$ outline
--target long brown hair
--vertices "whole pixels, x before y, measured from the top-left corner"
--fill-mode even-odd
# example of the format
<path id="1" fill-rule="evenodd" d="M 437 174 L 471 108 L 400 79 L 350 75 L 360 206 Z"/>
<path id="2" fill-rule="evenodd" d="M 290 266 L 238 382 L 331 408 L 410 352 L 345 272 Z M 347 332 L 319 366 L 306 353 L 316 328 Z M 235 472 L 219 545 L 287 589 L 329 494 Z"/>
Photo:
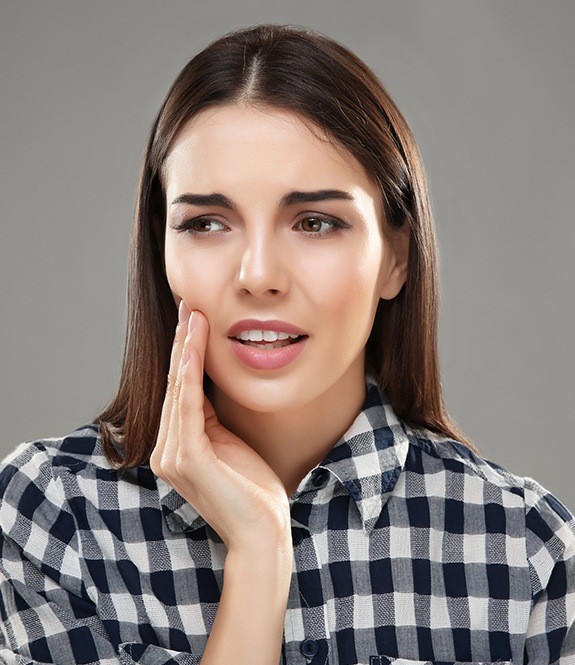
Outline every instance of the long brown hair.
<path id="1" fill-rule="evenodd" d="M 438 347 L 439 289 L 438 249 L 425 172 L 416 142 L 407 123 L 376 75 L 349 49 L 318 32 L 300 26 L 265 24 L 233 31 L 212 42 L 185 65 L 171 87 L 151 127 L 141 169 L 129 250 L 128 287 L 128 314 L 123 364 L 117 394 L 92 423 L 99 425 L 107 458 L 124 469 L 147 463 L 158 434 L 174 332 L 177 322 L 177 310 L 166 276 L 164 260 L 165 198 L 162 168 L 177 131 L 196 113 L 210 106 L 240 102 L 293 111 L 322 130 L 338 145 L 354 155 L 381 190 L 384 222 L 389 231 L 410 225 L 408 279 L 397 296 L 390 300 L 380 299 L 372 330 L 366 346 L 366 367 L 377 377 L 398 416 L 411 425 L 450 437 L 476 449 L 448 415 L 442 396 Z"/>

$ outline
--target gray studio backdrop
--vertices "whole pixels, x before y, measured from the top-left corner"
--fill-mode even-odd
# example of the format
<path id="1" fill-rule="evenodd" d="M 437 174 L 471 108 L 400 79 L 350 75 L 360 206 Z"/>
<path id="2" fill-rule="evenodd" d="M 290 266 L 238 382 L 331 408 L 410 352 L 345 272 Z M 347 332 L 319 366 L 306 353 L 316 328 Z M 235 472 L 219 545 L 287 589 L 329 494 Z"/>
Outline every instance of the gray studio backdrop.
<path id="1" fill-rule="evenodd" d="M 406 116 L 421 147 L 429 177 L 442 257 L 441 353 L 444 390 L 449 411 L 485 455 L 518 474 L 533 476 L 571 508 L 575 508 L 573 421 L 575 390 L 574 246 L 573 200 L 575 151 L 573 66 L 575 62 L 575 3 L 571 0 L 481 0 L 256 1 L 38 0 L 0 0 L 0 137 L 1 419 L 0 456 L 22 441 L 65 434 L 88 422 L 107 402 L 117 385 L 124 340 L 127 248 L 139 163 L 150 124 L 173 79 L 190 56 L 227 30 L 260 22 L 284 22 L 314 27 L 351 47 L 377 72 Z"/>

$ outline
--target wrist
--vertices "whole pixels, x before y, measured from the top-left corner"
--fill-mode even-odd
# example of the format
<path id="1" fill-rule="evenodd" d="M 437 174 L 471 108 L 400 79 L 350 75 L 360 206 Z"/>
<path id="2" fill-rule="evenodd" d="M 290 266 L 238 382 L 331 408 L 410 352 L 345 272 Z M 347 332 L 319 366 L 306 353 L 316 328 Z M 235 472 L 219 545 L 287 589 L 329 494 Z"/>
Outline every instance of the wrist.
<path id="1" fill-rule="evenodd" d="M 255 542 L 248 547 L 237 547 L 229 549 L 224 564 L 224 569 L 228 574 L 237 575 L 247 578 L 251 577 L 259 579 L 267 577 L 271 579 L 286 579 L 290 580 L 293 567 L 293 545 L 290 537 L 289 539 L 280 539 L 276 541 Z"/>
<path id="2" fill-rule="evenodd" d="M 229 556 L 230 553 L 239 558 L 257 558 L 259 559 L 277 555 L 287 555 L 290 559 L 293 555 L 293 545 L 291 523 L 291 519 L 289 515 L 282 525 L 277 525 L 261 530 L 256 534 L 243 533 L 241 540 L 237 538 L 226 543 L 227 550 Z"/>

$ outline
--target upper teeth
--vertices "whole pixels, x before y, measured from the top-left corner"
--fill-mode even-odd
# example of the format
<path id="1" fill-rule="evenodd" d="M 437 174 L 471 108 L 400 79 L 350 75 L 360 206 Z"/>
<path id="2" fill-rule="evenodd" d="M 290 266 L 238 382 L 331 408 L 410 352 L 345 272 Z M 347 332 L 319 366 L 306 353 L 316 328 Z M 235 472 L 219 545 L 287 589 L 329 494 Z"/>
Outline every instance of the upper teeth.
<path id="1" fill-rule="evenodd" d="M 289 338 L 296 338 L 300 336 L 296 334 L 288 334 L 288 333 L 263 330 L 251 330 L 247 331 L 243 331 L 234 337 L 244 341 L 262 341 L 274 342 L 280 340 L 285 340 Z"/>

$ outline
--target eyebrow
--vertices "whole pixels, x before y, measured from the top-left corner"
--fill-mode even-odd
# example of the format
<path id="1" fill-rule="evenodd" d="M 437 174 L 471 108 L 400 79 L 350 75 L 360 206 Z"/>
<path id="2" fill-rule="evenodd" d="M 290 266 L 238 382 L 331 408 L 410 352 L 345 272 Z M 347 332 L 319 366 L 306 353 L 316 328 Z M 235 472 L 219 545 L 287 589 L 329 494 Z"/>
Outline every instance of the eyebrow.
<path id="1" fill-rule="evenodd" d="M 354 200 L 352 195 L 342 190 L 332 189 L 323 189 L 325 190 L 307 191 L 293 191 L 283 196 L 280 201 L 279 207 L 284 208 L 297 203 L 314 202 L 337 199 L 338 200 Z M 236 210 L 236 206 L 229 198 L 222 194 L 218 193 L 206 194 L 208 195 L 199 194 L 185 193 L 174 199 L 171 203 L 172 206 L 177 204 L 184 203 L 192 205 L 205 206 L 217 206 L 227 208 L 232 210 Z"/>

